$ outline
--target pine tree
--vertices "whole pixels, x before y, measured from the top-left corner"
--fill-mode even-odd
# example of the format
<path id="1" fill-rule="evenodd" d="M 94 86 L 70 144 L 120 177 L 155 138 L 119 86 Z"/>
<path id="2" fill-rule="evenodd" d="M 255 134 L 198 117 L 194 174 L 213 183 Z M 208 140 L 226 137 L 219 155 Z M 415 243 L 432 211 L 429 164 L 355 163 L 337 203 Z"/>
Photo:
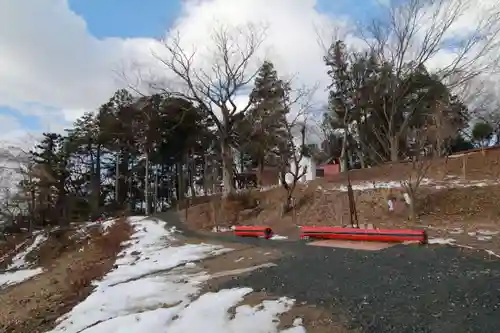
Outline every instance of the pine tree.
<path id="1" fill-rule="evenodd" d="M 69 157 L 67 142 L 64 137 L 59 134 L 53 133 L 43 133 L 44 138 L 32 153 L 38 169 L 38 176 L 39 180 L 38 185 L 40 190 L 39 203 L 41 219 L 47 223 L 65 225 L 69 222 L 68 209 L 69 205 L 66 188 L 70 173 L 68 169 Z"/>
<path id="2" fill-rule="evenodd" d="M 246 118 L 247 130 L 243 130 L 247 144 L 246 150 L 253 159 L 259 170 L 259 183 L 262 184 L 262 173 L 266 163 L 273 163 L 278 145 L 284 140 L 286 130 L 283 127 L 283 122 L 289 110 L 284 107 L 285 89 L 285 83 L 279 78 L 272 62 L 266 61 L 262 65 L 255 80 L 254 87 L 250 95 L 253 107 L 248 113 Z"/>

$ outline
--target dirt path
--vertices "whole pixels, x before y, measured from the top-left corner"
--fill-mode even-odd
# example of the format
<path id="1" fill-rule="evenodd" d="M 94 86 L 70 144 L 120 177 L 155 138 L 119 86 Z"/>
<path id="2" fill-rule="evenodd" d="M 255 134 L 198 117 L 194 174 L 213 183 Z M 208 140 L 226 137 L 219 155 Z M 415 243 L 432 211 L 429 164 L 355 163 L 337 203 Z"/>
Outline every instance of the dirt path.
<path id="1" fill-rule="evenodd" d="M 265 275 L 267 270 L 276 266 L 278 261 L 294 255 L 285 249 L 268 248 L 253 244 L 224 241 L 209 242 L 219 244 L 234 249 L 234 251 L 204 260 L 198 264 L 202 270 L 210 274 L 211 278 L 206 284 L 202 292 L 216 292 L 224 288 L 229 283 L 236 287 L 254 287 L 245 283 L 254 274 L 260 274 Z M 280 317 L 280 329 L 292 328 L 297 321 L 306 327 L 308 333 L 357 333 L 359 330 L 348 330 L 337 318 L 333 316 L 329 307 L 298 302 L 291 309 Z M 254 292 L 245 297 L 244 301 L 237 306 L 244 305 L 256 306 L 267 300 L 276 300 L 285 295 L 274 294 L 268 289 L 264 288 L 260 289 L 254 288 Z M 185 240 L 189 243 L 197 243 L 201 241 L 197 237 Z"/>
<path id="2" fill-rule="evenodd" d="M 273 260 L 275 266 L 257 269 L 234 279 L 225 279 L 216 288 L 231 288 L 241 286 L 249 286 L 270 296 L 285 296 L 295 299 L 301 307 L 319 309 L 331 313 L 326 320 L 349 331 L 389 333 L 422 332 L 456 333 L 467 332 L 497 333 L 500 323 L 500 290 L 491 287 L 500 284 L 500 260 L 486 252 L 447 246 L 397 246 L 379 251 L 364 251 L 334 248 L 306 246 L 302 242 L 284 241 L 271 241 L 237 238 L 227 235 L 212 234 L 203 236 L 205 241 L 237 242 L 249 246 L 255 246 L 268 250 L 273 249 L 281 251 L 280 257 Z"/>
<path id="3" fill-rule="evenodd" d="M 500 291 L 490 287 L 500 283 L 500 261 L 486 261 L 481 256 L 462 253 L 459 249 L 448 247 L 433 247 L 425 248 L 398 246 L 377 252 L 298 246 L 295 252 L 276 261 L 276 266 L 253 272 L 235 281 L 228 281 L 220 286 L 228 289 L 243 284 L 271 295 L 284 295 L 297 300 L 298 304 L 319 309 L 328 309 L 331 315 L 330 320 L 341 325 L 345 328 L 362 332 L 435 332 L 446 333 L 475 332 L 496 333 L 500 324 L 498 305 L 500 301 Z"/>

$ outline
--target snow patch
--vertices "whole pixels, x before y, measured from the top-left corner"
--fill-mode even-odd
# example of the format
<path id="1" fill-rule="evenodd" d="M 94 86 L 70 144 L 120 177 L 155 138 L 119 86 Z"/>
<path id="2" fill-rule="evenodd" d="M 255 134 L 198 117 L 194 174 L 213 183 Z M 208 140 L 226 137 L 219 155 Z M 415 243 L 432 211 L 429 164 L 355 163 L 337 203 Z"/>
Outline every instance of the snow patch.
<path id="1" fill-rule="evenodd" d="M 455 228 L 451 230 L 448 232 L 451 234 L 463 234 L 464 232 L 465 231 L 461 228 Z"/>
<path id="2" fill-rule="evenodd" d="M 456 241 L 455 239 L 449 238 L 430 238 L 432 239 L 428 239 L 428 244 L 432 244 L 447 245 L 453 245 Z"/>
<path id="3" fill-rule="evenodd" d="M 7 271 L 0 275 L 0 287 L 3 288 L 13 285 L 18 284 L 35 276 L 43 272 L 43 268 L 38 268 L 34 269 L 23 269 L 15 271 Z"/>
<path id="4" fill-rule="evenodd" d="M 231 232 L 235 230 L 235 226 L 227 227 L 219 226 L 215 226 L 212 228 L 212 232 L 216 233 L 223 232 Z"/>
<path id="5" fill-rule="evenodd" d="M 15 255 L 12 259 L 12 263 L 7 267 L 7 271 L 0 275 L 0 288 L 4 288 L 10 286 L 23 282 L 43 272 L 42 268 L 29 269 L 29 264 L 26 260 L 26 256 L 38 248 L 48 239 L 46 235 L 42 233 L 37 233 L 36 236 L 31 244 L 23 250 Z M 24 242 L 15 249 L 18 250 L 28 242 Z"/>
<path id="6" fill-rule="evenodd" d="M 277 235 L 279 234 L 275 234 L 269 239 L 274 240 L 285 240 L 289 238 L 287 236 Z"/>
<path id="7" fill-rule="evenodd" d="M 448 178 L 442 181 L 425 178 L 421 181 L 420 185 L 423 186 L 435 187 L 436 189 L 455 188 L 480 187 L 485 187 L 497 185 L 500 185 L 500 181 L 486 180 L 470 180 L 452 179 Z M 401 181 L 373 181 L 371 182 L 363 182 L 355 184 L 351 184 L 353 190 L 356 191 L 375 190 L 380 189 L 402 189 Z M 339 191 L 344 192 L 348 191 L 347 185 L 333 186 L 329 190 Z M 318 189 L 323 190 L 319 186 Z"/>
<path id="8" fill-rule="evenodd" d="M 493 236 L 498 234 L 500 232 L 496 231 L 482 230 L 477 230 L 477 234 L 479 234 L 485 236 Z"/>
<path id="9" fill-rule="evenodd" d="M 10 264 L 8 268 L 10 270 L 15 269 L 19 269 L 24 268 L 28 266 L 28 264 L 26 261 L 26 256 L 36 249 L 40 247 L 42 243 L 46 241 L 49 238 L 44 234 L 38 234 L 35 238 L 32 244 L 30 245 L 24 250 L 18 253 L 12 260 L 11 266 Z"/>
<path id="10" fill-rule="evenodd" d="M 242 333 L 268 333 L 279 332 L 277 328 L 279 321 L 278 317 L 291 309 L 294 303 L 292 300 L 284 297 L 274 301 L 265 300 L 259 305 L 252 307 L 248 305 L 241 305 L 235 308 L 234 318 L 230 318 L 228 311 L 239 303 L 243 301 L 244 297 L 254 291 L 250 288 L 237 288 L 222 290 L 216 293 L 208 293 L 201 296 L 182 311 L 177 320 L 173 321 L 166 331 L 170 333 L 200 332 L 229 333 L 235 332 Z M 283 330 L 280 332 L 305 332 L 305 330 L 299 331 L 295 326 L 293 331 L 289 330 Z"/>
<path id="11" fill-rule="evenodd" d="M 110 272 L 100 281 L 94 283 L 96 288 L 92 294 L 57 321 L 58 325 L 51 333 L 118 333 L 167 332 L 171 333 L 200 332 L 228 333 L 232 332 L 251 333 L 267 333 L 278 332 L 279 316 L 290 309 L 295 302 L 285 297 L 274 301 L 265 301 L 254 307 L 238 304 L 253 290 L 249 288 L 235 288 L 198 296 L 203 283 L 212 277 L 195 265 L 195 261 L 227 252 L 232 250 L 220 246 L 208 244 L 187 244 L 180 246 L 173 246 L 175 236 L 165 227 L 166 223 L 162 221 L 134 217 L 129 220 L 135 230 L 133 238 L 124 244 L 130 245 L 116 262 L 116 268 Z M 239 274 L 262 267 L 256 266 L 248 269 L 220 272 L 223 276 Z M 306 332 L 301 325 L 280 332 L 291 333 Z M 228 310 L 236 307 L 235 316 L 231 319 Z"/>

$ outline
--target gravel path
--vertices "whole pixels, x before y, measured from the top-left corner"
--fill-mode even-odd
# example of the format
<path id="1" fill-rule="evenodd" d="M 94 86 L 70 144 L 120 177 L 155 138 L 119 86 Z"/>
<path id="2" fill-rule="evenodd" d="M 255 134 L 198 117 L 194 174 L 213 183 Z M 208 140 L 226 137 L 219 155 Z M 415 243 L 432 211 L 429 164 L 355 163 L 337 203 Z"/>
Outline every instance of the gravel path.
<path id="1" fill-rule="evenodd" d="M 430 247 L 398 246 L 374 252 L 306 246 L 300 242 L 267 241 L 243 239 L 238 241 L 264 246 L 279 247 L 286 250 L 287 255 L 276 262 L 277 266 L 256 271 L 223 284 L 221 288 L 237 287 L 243 285 L 274 295 L 287 296 L 308 304 L 317 304 L 331 309 L 333 317 L 345 318 L 347 327 L 367 332 L 432 332 L 447 333 L 476 332 L 481 333 L 498 332 L 500 327 L 500 261 L 491 261 L 477 253 L 463 252 L 459 249 L 450 247 Z M 215 235 L 209 238 L 227 240 L 227 236 Z"/>

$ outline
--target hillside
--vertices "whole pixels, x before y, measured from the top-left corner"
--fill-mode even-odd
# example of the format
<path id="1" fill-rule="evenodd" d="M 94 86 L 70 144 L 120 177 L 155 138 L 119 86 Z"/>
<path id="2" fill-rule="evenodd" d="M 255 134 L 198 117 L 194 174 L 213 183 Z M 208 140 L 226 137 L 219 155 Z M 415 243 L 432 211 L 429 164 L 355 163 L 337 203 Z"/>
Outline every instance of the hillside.
<path id="1" fill-rule="evenodd" d="M 415 227 L 428 227 L 431 234 L 440 234 L 439 230 L 463 230 L 461 234 L 476 233 L 480 229 L 500 230 L 500 189 L 499 174 L 500 150 L 493 149 L 482 152 L 473 152 L 433 161 L 419 190 L 417 202 L 419 217 Z M 235 199 L 228 202 L 222 202 L 217 198 L 197 198 L 208 201 L 188 208 L 187 221 L 193 228 L 210 230 L 215 226 L 266 224 L 272 227 L 279 233 L 284 233 L 291 237 L 297 236 L 296 225 L 345 225 L 349 223 L 349 213 L 345 173 L 335 177 L 319 179 L 301 186 L 295 194 L 297 205 L 296 212 L 281 217 L 280 208 L 285 196 L 284 190 L 276 188 L 265 191 L 252 191 L 241 193 Z M 353 185 L 359 224 L 372 224 L 376 227 L 395 227 L 412 226 L 407 218 L 408 214 L 406 207 L 400 204 L 394 212 L 388 212 L 387 197 L 390 193 L 401 196 L 400 181 L 407 178 L 412 166 L 405 163 L 392 163 L 378 167 L 351 171 L 350 175 Z M 468 244 L 477 243 L 474 239 L 466 239 Z M 464 178 L 464 160 L 466 165 Z"/>
<path id="2" fill-rule="evenodd" d="M 74 224 L 65 229 L 49 228 L 21 236 L 8 237 L 6 241 L 0 243 L 0 300 L 3 308 L 0 314 L 0 332 L 44 332 L 51 328 L 55 319 L 89 295 L 92 290 L 92 283 L 112 268 L 115 259 L 122 246 L 122 242 L 129 238 L 130 227 L 121 219 L 107 221 L 102 224 L 92 223 L 84 223 Z"/>

